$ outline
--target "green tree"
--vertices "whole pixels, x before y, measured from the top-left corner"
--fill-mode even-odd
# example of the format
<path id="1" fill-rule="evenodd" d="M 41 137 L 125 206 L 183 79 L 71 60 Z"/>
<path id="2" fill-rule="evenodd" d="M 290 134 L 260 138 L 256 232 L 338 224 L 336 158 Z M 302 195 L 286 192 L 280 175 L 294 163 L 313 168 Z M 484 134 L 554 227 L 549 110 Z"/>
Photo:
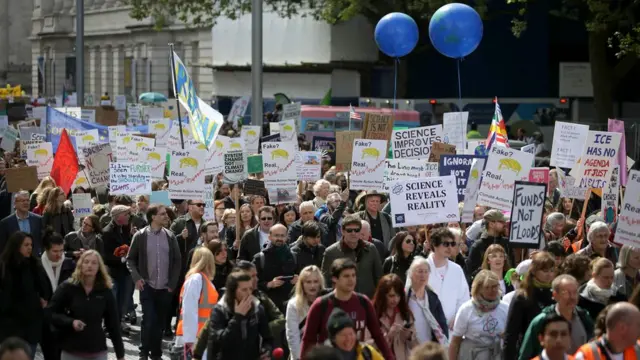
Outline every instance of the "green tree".
<path id="1" fill-rule="evenodd" d="M 593 93 L 597 122 L 605 122 L 614 115 L 613 109 L 614 93 L 620 82 L 636 64 L 640 54 L 640 25 L 638 21 L 640 14 L 640 0 L 555 0 L 542 3 L 535 0 L 506 0 L 507 3 L 518 7 L 518 16 L 512 20 L 512 32 L 518 37 L 527 27 L 526 15 L 528 10 L 536 6 L 548 6 L 549 2 L 556 6 L 550 10 L 552 15 L 557 16 L 584 24 L 588 34 L 588 51 L 592 77 Z"/>

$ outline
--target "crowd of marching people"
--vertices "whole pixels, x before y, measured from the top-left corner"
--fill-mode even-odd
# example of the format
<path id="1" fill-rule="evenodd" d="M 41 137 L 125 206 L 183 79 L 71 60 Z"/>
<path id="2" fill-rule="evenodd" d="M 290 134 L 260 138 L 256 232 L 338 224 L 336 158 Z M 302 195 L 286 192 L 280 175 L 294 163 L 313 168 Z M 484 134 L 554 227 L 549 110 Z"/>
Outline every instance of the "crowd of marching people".
<path id="1" fill-rule="evenodd" d="M 539 250 L 513 249 L 508 240 L 509 218 L 499 210 L 476 206 L 473 222 L 393 228 L 388 198 L 382 193 L 349 191 L 347 177 L 324 162 L 322 179 L 312 184 L 301 184 L 297 203 L 272 205 L 263 195 L 245 195 L 240 185 L 223 184 L 218 178 L 208 180 L 215 189 L 215 221 L 205 221 L 205 200 L 172 200 L 173 206 L 150 203 L 148 196 L 109 196 L 102 205 L 93 189 L 75 188 L 96 195 L 93 213 L 75 222 L 72 203 L 52 178 L 45 178 L 34 192 L 0 193 L 0 205 L 12 203 L 13 211 L 0 221 L 0 359 L 33 359 L 39 348 L 45 360 L 107 360 L 109 338 L 117 359 L 124 359 L 123 337 L 138 320 L 133 293 L 137 290 L 142 311 L 139 360 L 162 358 L 164 340 L 171 339 L 173 348 L 163 354 L 178 359 L 391 359 L 526 360 L 595 359 L 622 360 L 640 358 L 640 249 L 612 243 L 615 224 L 604 223 L 596 195 L 588 201 L 586 216 L 576 218 L 572 207 L 581 205 L 558 195 L 557 178 L 552 169 L 544 217 L 544 239 Z M 166 181 L 154 181 L 153 190 L 165 189 Z"/>

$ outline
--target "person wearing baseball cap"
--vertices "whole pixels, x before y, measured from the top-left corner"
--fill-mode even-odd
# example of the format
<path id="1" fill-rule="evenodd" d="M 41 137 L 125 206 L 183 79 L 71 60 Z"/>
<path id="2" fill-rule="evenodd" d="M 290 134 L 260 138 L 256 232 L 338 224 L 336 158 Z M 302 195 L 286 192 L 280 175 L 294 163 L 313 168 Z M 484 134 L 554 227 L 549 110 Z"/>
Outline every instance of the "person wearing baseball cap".
<path id="1" fill-rule="evenodd" d="M 328 342 L 341 353 L 343 359 L 370 360 L 383 360 L 382 355 L 373 347 L 365 343 L 358 342 L 357 338 L 356 327 L 352 319 L 346 312 L 339 308 L 334 308 L 328 319 L 327 324 Z"/>
<path id="2" fill-rule="evenodd" d="M 469 255 L 466 261 L 468 273 L 472 273 L 481 267 L 485 251 L 491 244 L 498 244 L 503 247 L 511 264 L 515 264 L 515 259 L 513 253 L 510 249 L 508 239 L 504 236 L 508 220 L 500 210 L 492 209 L 485 212 L 483 217 L 482 226 L 483 230 L 479 240 L 474 242 L 469 251 Z"/>

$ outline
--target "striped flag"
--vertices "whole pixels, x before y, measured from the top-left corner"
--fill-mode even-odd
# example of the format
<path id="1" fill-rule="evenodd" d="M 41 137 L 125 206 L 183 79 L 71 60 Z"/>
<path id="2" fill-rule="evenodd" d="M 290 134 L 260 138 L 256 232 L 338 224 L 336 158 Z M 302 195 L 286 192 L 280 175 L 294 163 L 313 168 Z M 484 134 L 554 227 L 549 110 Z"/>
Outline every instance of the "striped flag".
<path id="1" fill-rule="evenodd" d="M 355 111 L 352 105 L 350 105 L 349 118 L 352 120 L 362 120 L 362 118 L 360 114 Z"/>
<path id="2" fill-rule="evenodd" d="M 508 137 L 505 124 L 498 101 L 496 96 L 495 101 L 495 111 L 489 131 L 489 133 L 486 142 L 486 151 L 489 152 L 491 148 L 494 144 L 500 146 L 509 147 L 508 141 Z"/>

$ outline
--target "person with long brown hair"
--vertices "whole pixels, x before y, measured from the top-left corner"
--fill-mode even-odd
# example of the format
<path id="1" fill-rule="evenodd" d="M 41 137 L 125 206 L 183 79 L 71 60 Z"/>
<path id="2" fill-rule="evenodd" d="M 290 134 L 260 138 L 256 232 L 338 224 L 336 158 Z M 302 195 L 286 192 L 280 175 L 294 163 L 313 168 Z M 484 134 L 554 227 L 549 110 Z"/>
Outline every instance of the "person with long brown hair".
<path id="1" fill-rule="evenodd" d="M 409 308 L 407 299 L 404 289 L 404 283 L 398 275 L 394 274 L 387 274 L 379 280 L 373 300 L 373 305 L 380 322 L 381 328 L 394 354 L 396 360 L 407 360 L 412 349 L 419 344 L 416 333 L 413 314 Z"/>
<path id="2" fill-rule="evenodd" d="M 481 270 L 489 270 L 495 273 L 500 279 L 500 286 L 502 293 L 501 297 L 510 292 L 514 289 L 511 284 L 507 285 L 505 282 L 504 277 L 510 268 L 508 258 L 504 249 L 500 244 L 492 244 L 486 249 L 484 256 Z"/>
<path id="3" fill-rule="evenodd" d="M 415 238 L 406 231 L 399 231 L 394 237 L 391 242 L 392 249 L 391 250 L 391 255 L 384 260 L 383 265 L 383 274 L 394 274 L 398 276 L 404 284 L 406 278 L 406 274 L 413 259 L 416 246 Z"/>
<path id="4" fill-rule="evenodd" d="M 233 249 L 234 253 L 237 254 L 241 242 L 235 240 L 237 239 L 241 239 L 245 232 L 251 229 L 256 227 L 258 224 L 255 213 L 249 203 L 241 205 L 238 212 L 235 217 L 239 217 L 238 221 L 230 226 L 226 227 L 227 228 L 225 236 L 226 243 L 229 248 Z M 236 237 L 236 231 L 240 231 L 240 235 Z M 235 224 L 239 224 L 239 230 L 237 230 L 238 226 Z"/>
<path id="5" fill-rule="evenodd" d="M 49 194 L 43 215 L 43 223 L 45 228 L 50 227 L 57 233 L 63 236 L 65 236 L 74 230 L 74 218 L 71 210 L 64 205 L 66 198 L 64 191 L 59 187 L 52 190 Z"/>
<path id="6" fill-rule="evenodd" d="M 548 252 L 541 251 L 533 255 L 531 264 L 522 281 L 520 287 L 517 291 L 510 305 L 504 337 L 504 359 L 517 359 L 519 352 L 519 345 L 531 321 L 547 306 L 551 305 L 555 302 L 552 297 L 551 284 L 556 274 L 556 266 L 554 257 Z"/>

